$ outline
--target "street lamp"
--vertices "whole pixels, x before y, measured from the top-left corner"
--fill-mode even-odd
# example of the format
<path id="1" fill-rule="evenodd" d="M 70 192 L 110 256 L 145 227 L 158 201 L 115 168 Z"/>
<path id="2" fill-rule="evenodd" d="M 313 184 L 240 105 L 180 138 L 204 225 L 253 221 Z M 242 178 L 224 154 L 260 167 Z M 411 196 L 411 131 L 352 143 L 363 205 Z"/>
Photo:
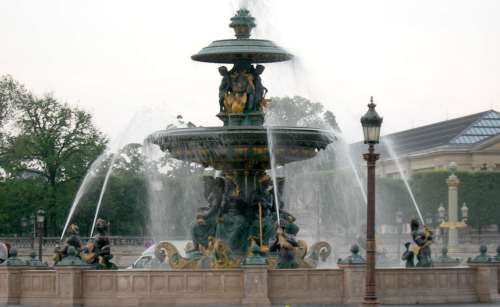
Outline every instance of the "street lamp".
<path id="1" fill-rule="evenodd" d="M 31 250 L 34 250 L 35 246 L 36 229 L 36 225 L 35 216 L 36 215 L 32 214 L 30 216 L 30 224 L 32 229 L 31 240 Z"/>
<path id="2" fill-rule="evenodd" d="M 42 261 L 42 257 L 43 239 L 43 229 L 45 218 L 45 212 L 43 209 L 39 209 L 36 213 L 36 222 L 38 230 L 39 250 L 39 260 Z"/>
<path id="3" fill-rule="evenodd" d="M 465 202 L 464 202 L 462 207 L 461 208 L 462 219 L 463 223 L 465 223 L 466 225 L 468 218 L 468 214 L 469 208 L 467 207 Z"/>
<path id="4" fill-rule="evenodd" d="M 396 213 L 396 222 L 398 230 L 398 247 L 397 249 L 398 253 L 398 257 L 400 257 L 401 253 L 401 237 L 402 231 L 403 217 L 403 213 L 399 208 L 398 211 Z"/>
<path id="5" fill-rule="evenodd" d="M 443 205 L 443 203 L 440 203 L 440 205 L 438 209 L 438 213 L 440 221 L 440 223 L 443 223 L 445 220 L 445 211 L 446 211 Z"/>
<path id="6" fill-rule="evenodd" d="M 447 245 L 447 243 L 445 244 L 445 237 L 446 239 L 445 233 L 445 229 L 440 227 L 444 222 L 445 224 L 446 218 L 446 210 L 444 207 L 443 203 L 440 203 L 438 210 L 439 223 L 440 223 L 438 228 L 439 232 L 439 237 L 442 238 L 443 245 L 444 244 Z"/>
<path id="7" fill-rule="evenodd" d="M 427 214 L 429 215 L 426 215 L 425 221 L 427 226 L 432 227 L 433 227 L 433 221 L 434 223 L 433 219 L 432 214 Z"/>
<path id="8" fill-rule="evenodd" d="M 28 222 L 26 217 L 23 216 L 21 219 L 21 237 L 26 234 L 28 226 Z"/>
<path id="9" fill-rule="evenodd" d="M 366 252 L 367 264 L 365 284 L 365 293 L 363 306 L 378 306 L 376 294 L 375 265 L 376 244 L 375 243 L 375 170 L 376 162 L 379 158 L 379 154 L 375 153 L 374 145 L 379 143 L 380 135 L 380 130 L 383 119 L 378 114 L 375 110 L 376 105 L 373 102 L 373 97 L 371 97 L 368 106 L 369 109 L 361 119 L 361 123 L 363 128 L 364 139 L 364 143 L 369 145 L 368 149 L 368 153 L 362 154 L 367 163 L 367 222 L 366 245 Z"/>

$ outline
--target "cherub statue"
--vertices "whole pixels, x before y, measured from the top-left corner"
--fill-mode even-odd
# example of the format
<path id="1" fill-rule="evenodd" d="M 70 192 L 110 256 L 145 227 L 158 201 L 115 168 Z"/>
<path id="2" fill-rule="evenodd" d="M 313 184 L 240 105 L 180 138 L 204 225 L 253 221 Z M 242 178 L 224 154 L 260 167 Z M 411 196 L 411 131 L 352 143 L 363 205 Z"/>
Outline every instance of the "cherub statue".
<path id="1" fill-rule="evenodd" d="M 201 214 L 197 214 L 196 221 L 196 225 L 192 229 L 192 235 L 193 245 L 194 249 L 200 251 L 204 248 L 207 248 L 209 242 L 208 238 L 215 235 L 214 229 L 207 224 L 205 215 Z"/>
<path id="2" fill-rule="evenodd" d="M 96 223 L 96 227 L 97 235 L 96 235 L 88 241 L 86 247 L 82 248 L 81 256 L 82 260 L 83 260 L 89 264 L 94 264 L 97 268 L 102 269 L 116 269 L 116 265 L 115 265 L 109 261 L 113 258 L 111 251 L 110 241 L 106 233 L 106 229 L 107 227 L 106 223 L 103 219 L 99 218 Z"/>
<path id="3" fill-rule="evenodd" d="M 265 68 L 265 66 L 261 65 L 257 65 L 253 73 L 254 84 L 255 90 L 255 97 L 253 105 L 249 111 L 255 111 L 265 109 L 267 105 L 267 101 L 265 98 L 265 96 L 267 92 L 267 88 L 262 85 L 262 80 L 260 76 L 263 72 Z"/>
<path id="4" fill-rule="evenodd" d="M 66 238 L 65 242 L 65 246 L 61 248 L 58 244 L 54 251 L 55 255 L 54 253 L 53 261 L 54 259 L 54 264 L 56 264 L 68 255 L 68 248 L 71 246 L 75 248 L 76 254 L 78 257 L 82 247 L 82 244 L 79 235 L 79 227 L 75 224 L 71 224 L 68 228 L 68 232 L 69 236 Z"/>
<path id="5" fill-rule="evenodd" d="M 220 84 L 219 89 L 219 98 L 220 112 L 224 112 L 224 102 L 226 95 L 231 89 L 231 79 L 230 79 L 228 70 L 226 66 L 220 66 L 218 69 L 221 76 L 223 77 Z"/>
<path id="6" fill-rule="evenodd" d="M 415 256 L 413 252 L 410 249 L 411 244 L 410 242 L 406 242 L 405 245 L 405 253 L 404 251 L 401 258 L 404 262 L 405 260 L 405 266 L 408 268 L 413 267 L 415 266 L 414 261 Z"/>
<path id="7" fill-rule="evenodd" d="M 295 257 L 295 248 L 298 244 L 293 235 L 286 233 L 282 227 L 278 227 L 276 231 L 276 239 L 270 248 L 270 252 L 278 252 L 278 258 L 277 268 L 281 269 L 298 268 L 298 263 Z"/>
<path id="8" fill-rule="evenodd" d="M 414 242 L 413 244 L 406 243 L 405 246 L 407 249 L 403 255 L 403 260 L 407 260 L 407 267 L 411 266 L 413 261 L 412 257 L 416 257 L 418 261 L 416 265 L 418 267 L 428 267 L 432 266 L 432 262 L 430 245 L 433 243 L 433 233 L 427 227 L 423 227 L 423 229 L 419 231 L 420 225 L 419 220 L 412 219 L 410 223 L 411 231 L 412 238 Z"/>

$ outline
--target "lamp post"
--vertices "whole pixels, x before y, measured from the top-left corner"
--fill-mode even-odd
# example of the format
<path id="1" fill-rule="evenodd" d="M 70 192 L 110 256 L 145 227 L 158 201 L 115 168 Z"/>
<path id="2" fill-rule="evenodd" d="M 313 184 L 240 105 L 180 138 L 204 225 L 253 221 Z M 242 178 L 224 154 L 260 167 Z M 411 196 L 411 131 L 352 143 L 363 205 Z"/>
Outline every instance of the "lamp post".
<path id="1" fill-rule="evenodd" d="M 373 97 L 371 97 L 368 111 L 361 118 L 361 122 L 363 129 L 364 139 L 364 143 L 369 145 L 368 149 L 368 153 L 362 154 L 367 163 L 367 222 L 366 245 L 366 254 L 367 262 L 366 267 L 365 292 L 363 306 L 378 306 L 378 302 L 376 294 L 375 263 L 376 246 L 375 237 L 375 170 L 376 162 L 379 158 L 379 154 L 375 153 L 374 145 L 379 143 L 380 135 L 380 129 L 383 119 L 379 116 L 375 110 L 376 105 L 373 102 Z"/>
<path id="2" fill-rule="evenodd" d="M 440 203 L 440 205 L 438 209 L 438 213 L 440 221 L 440 223 L 443 223 L 445 220 L 446 219 L 445 214 L 445 209 L 442 203 Z"/>
<path id="3" fill-rule="evenodd" d="M 467 207 L 465 202 L 464 202 L 462 207 L 461 208 L 462 219 L 463 223 L 465 223 L 466 225 L 468 218 L 468 214 L 469 208 Z"/>
<path id="4" fill-rule="evenodd" d="M 446 236 L 445 233 L 445 229 L 440 226 L 446 221 L 446 210 L 443 205 L 443 203 L 440 203 L 440 205 L 438 209 L 439 225 L 438 229 L 439 231 L 439 235 L 443 244 L 443 245 L 447 245 L 447 240 L 445 240 Z"/>
<path id="5" fill-rule="evenodd" d="M 396 213 L 396 221 L 398 232 L 398 247 L 397 249 L 398 253 L 398 257 L 402 256 L 401 255 L 401 237 L 402 231 L 403 217 L 403 213 L 399 208 L 398 211 Z"/>
<path id="6" fill-rule="evenodd" d="M 35 215 L 33 214 L 31 214 L 30 219 L 30 224 L 32 229 L 31 238 L 31 250 L 34 251 L 35 247 L 36 230 L 36 226 Z"/>
<path id="7" fill-rule="evenodd" d="M 28 222 L 26 217 L 24 215 L 21 219 L 21 237 L 23 237 L 27 232 L 28 226 Z"/>
<path id="8" fill-rule="evenodd" d="M 426 226 L 433 228 L 433 224 L 434 220 L 433 219 L 432 214 L 427 214 L 425 218 Z"/>
<path id="9" fill-rule="evenodd" d="M 43 238 L 43 229 L 45 218 L 45 211 L 41 209 L 38 209 L 36 215 L 36 221 L 38 232 L 38 239 L 39 243 L 38 244 L 38 248 L 39 260 L 42 261 Z"/>
<path id="10" fill-rule="evenodd" d="M 107 229 L 108 237 L 112 236 L 111 235 L 111 224 L 109 220 L 108 220 L 106 225 Z"/>

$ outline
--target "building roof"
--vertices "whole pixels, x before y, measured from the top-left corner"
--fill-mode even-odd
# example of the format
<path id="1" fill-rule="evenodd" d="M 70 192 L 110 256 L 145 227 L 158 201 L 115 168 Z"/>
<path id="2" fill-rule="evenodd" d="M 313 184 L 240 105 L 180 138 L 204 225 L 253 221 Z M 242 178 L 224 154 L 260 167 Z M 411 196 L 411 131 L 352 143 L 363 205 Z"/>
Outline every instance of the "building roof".
<path id="1" fill-rule="evenodd" d="M 381 138 L 381 145 L 377 149 L 380 151 L 382 159 L 391 159 L 387 147 L 382 144 L 387 144 L 391 145 L 395 155 L 400 156 L 422 153 L 439 149 L 454 150 L 467 150 L 487 141 L 500 134 L 500 113 L 494 110 L 489 110 L 483 112 L 419 127 L 391 134 L 386 135 Z"/>

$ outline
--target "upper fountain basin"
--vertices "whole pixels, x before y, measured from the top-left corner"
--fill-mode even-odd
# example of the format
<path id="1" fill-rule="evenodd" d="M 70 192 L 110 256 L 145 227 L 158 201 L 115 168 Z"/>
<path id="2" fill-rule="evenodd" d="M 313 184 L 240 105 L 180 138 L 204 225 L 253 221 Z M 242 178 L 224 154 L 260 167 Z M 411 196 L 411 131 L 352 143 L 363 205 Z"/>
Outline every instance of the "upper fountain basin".
<path id="1" fill-rule="evenodd" d="M 253 63 L 269 63 L 287 61 L 292 59 L 293 55 L 288 52 L 271 41 L 259 39 L 227 39 L 225 40 L 216 40 L 196 54 L 191 57 L 195 61 L 214 63 L 223 63 L 230 64 L 244 60 Z"/>
<path id="2" fill-rule="evenodd" d="M 235 170 L 270 169 L 270 160 L 266 127 L 260 126 L 249 126 L 229 127 L 221 127 L 179 128 L 160 131 L 154 133 L 148 137 L 146 141 L 160 146 L 162 150 L 170 153 L 173 158 L 199 163 L 206 167 L 210 166 L 222 170 Z M 335 139 L 329 131 L 311 128 L 285 127 L 272 127 L 270 131 L 273 137 L 273 151 L 277 165 L 281 165 L 314 157 L 319 150 L 323 149 Z"/>

